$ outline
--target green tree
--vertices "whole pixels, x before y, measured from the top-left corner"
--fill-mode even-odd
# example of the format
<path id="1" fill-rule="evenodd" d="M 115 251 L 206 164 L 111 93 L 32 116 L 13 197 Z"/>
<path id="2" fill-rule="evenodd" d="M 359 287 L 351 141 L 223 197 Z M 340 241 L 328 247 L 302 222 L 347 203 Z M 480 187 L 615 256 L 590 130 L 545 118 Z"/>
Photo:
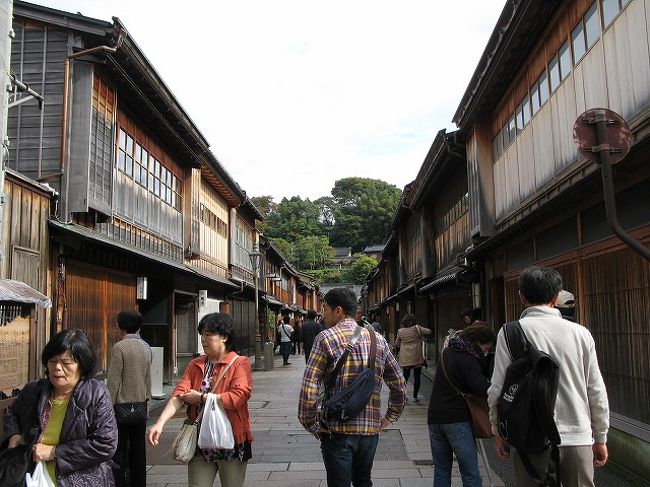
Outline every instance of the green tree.
<path id="1" fill-rule="evenodd" d="M 329 244 L 329 239 L 325 236 L 308 236 L 302 237 L 295 241 L 294 248 L 295 262 L 298 267 L 302 269 L 310 269 L 323 268 L 328 264 L 333 255 L 333 249 Z"/>
<path id="2" fill-rule="evenodd" d="M 352 177 L 336 181 L 332 193 L 335 221 L 330 236 L 330 243 L 334 246 L 351 246 L 354 252 L 362 251 L 365 246 L 384 242 L 390 234 L 392 221 L 400 199 L 401 191 L 395 186 L 376 179 Z"/>
<path id="3" fill-rule="evenodd" d="M 335 222 L 334 215 L 335 208 L 334 203 L 334 199 L 329 196 L 325 196 L 315 200 L 314 203 L 318 204 L 320 211 L 320 221 L 323 223 L 324 227 L 329 229 L 333 227 Z"/>
<path id="4" fill-rule="evenodd" d="M 253 204 L 260 212 L 265 218 L 267 222 L 258 223 L 257 228 L 264 234 L 269 224 L 269 219 L 272 213 L 276 210 L 277 204 L 273 200 L 273 196 L 269 195 L 262 195 L 264 196 L 251 197 L 250 199 Z"/>
<path id="5" fill-rule="evenodd" d="M 282 255 L 286 260 L 292 261 L 294 253 L 293 244 L 282 238 L 270 238 L 273 245 Z"/>
<path id="6" fill-rule="evenodd" d="M 271 238 L 282 238 L 290 242 L 296 242 L 300 237 L 307 236 L 319 236 L 327 234 L 319 218 L 320 210 L 319 206 L 315 203 L 310 201 L 308 198 L 304 200 L 297 195 L 289 199 L 283 198 L 272 213 L 270 214 L 266 231 L 266 235 Z"/>
<path id="7" fill-rule="evenodd" d="M 353 257 L 353 261 L 350 267 L 343 270 L 341 278 L 343 282 L 355 284 L 360 284 L 364 283 L 366 275 L 377 265 L 378 261 L 373 257 L 362 254 L 355 254 Z"/>

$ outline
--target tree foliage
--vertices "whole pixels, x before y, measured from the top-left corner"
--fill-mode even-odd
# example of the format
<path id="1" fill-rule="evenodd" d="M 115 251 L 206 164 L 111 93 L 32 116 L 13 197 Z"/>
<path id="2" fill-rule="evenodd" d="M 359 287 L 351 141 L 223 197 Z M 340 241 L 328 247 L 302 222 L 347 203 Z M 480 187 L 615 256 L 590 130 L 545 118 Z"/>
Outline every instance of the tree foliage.
<path id="1" fill-rule="evenodd" d="M 334 252 L 332 247 L 330 247 L 328 237 L 324 236 L 306 236 L 298 239 L 294 245 L 294 250 L 295 262 L 298 267 L 302 269 L 313 269 L 326 267 L 330 262 Z"/>
<path id="2" fill-rule="evenodd" d="M 335 222 L 330 235 L 330 241 L 333 246 L 351 246 L 355 252 L 362 251 L 365 246 L 384 242 L 390 234 L 392 221 L 400 199 L 401 191 L 395 186 L 376 179 L 353 177 L 336 181 L 332 194 Z"/>
<path id="3" fill-rule="evenodd" d="M 373 257 L 362 254 L 355 254 L 353 257 L 354 259 L 351 266 L 345 269 L 341 277 L 343 282 L 346 282 L 355 284 L 359 284 L 363 283 L 368 273 L 377 265 L 378 261 Z"/>
<path id="4" fill-rule="evenodd" d="M 300 237 L 309 236 L 319 236 L 327 234 L 320 220 L 320 210 L 318 204 L 311 202 L 308 198 L 304 200 L 297 195 L 289 199 L 284 198 L 269 215 L 266 235 L 271 238 L 282 238 L 290 242 L 296 242 Z"/>
<path id="5" fill-rule="evenodd" d="M 269 218 L 271 214 L 276 210 L 277 204 L 273 200 L 273 196 L 269 195 L 262 195 L 264 196 L 252 197 L 250 199 L 254 206 L 259 210 L 261 214 L 265 217 L 266 221 L 258 224 L 259 230 L 264 234 L 269 224 Z"/>

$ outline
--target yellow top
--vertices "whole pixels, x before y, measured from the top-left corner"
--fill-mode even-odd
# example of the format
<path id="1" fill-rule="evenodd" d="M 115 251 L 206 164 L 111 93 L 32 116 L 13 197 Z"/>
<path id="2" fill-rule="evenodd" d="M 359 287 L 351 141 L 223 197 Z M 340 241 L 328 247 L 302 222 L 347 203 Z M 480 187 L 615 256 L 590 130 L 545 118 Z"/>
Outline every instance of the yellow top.
<path id="1" fill-rule="evenodd" d="M 49 445 L 56 445 L 58 444 L 63 423 L 69 402 L 69 398 L 62 400 L 57 400 L 51 399 L 51 408 L 49 420 L 42 437 L 42 443 Z M 49 475 L 55 486 L 57 486 L 56 473 L 56 460 L 46 461 L 46 464 Z"/>

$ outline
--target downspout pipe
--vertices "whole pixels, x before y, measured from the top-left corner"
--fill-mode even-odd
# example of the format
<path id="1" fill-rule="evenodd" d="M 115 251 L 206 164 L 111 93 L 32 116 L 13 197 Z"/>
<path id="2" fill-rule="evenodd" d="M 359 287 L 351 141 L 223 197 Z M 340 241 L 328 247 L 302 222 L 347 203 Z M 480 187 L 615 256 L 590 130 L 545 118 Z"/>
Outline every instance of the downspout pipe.
<path id="1" fill-rule="evenodd" d="M 610 147 L 607 129 L 608 121 L 607 115 L 603 110 L 595 116 L 595 121 L 598 144 L 597 149 L 600 156 L 603 190 L 607 221 L 613 232 L 617 237 L 639 254 L 646 260 L 650 261 L 650 249 L 634 238 L 622 228 L 618 220 L 612 169 L 610 158 Z"/>

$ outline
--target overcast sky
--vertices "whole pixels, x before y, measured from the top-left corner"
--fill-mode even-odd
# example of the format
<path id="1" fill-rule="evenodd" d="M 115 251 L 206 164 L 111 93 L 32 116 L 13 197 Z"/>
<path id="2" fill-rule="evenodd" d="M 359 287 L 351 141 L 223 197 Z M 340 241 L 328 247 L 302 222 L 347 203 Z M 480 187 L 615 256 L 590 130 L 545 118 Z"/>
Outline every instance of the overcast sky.
<path id="1" fill-rule="evenodd" d="M 143 0 L 36 0 L 43 5 L 109 21 L 114 15 L 119 18 L 210 144 L 213 152 L 249 196 L 272 195 L 278 200 L 295 195 L 312 199 L 328 195 L 337 179 L 354 176 L 379 178 L 401 188 L 414 179 L 437 132 L 441 129 L 454 129 L 452 118 L 506 0 L 402 0 L 331 0 L 318 2 L 307 0 L 186 0 L 182 2 Z"/>

